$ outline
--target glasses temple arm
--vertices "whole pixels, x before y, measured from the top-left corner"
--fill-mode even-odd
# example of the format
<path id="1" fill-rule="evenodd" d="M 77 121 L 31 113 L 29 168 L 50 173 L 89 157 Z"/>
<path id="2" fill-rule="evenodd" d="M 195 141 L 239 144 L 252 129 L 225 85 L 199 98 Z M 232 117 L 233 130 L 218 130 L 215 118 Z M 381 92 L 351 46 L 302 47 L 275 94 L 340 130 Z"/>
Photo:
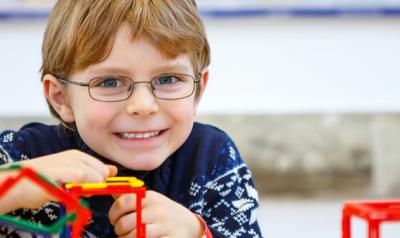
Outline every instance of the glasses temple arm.
<path id="1" fill-rule="evenodd" d="M 56 79 L 62 83 L 67 84 L 71 84 L 81 86 L 89 86 L 89 85 L 88 83 L 84 83 L 72 81 L 59 78 Z"/>

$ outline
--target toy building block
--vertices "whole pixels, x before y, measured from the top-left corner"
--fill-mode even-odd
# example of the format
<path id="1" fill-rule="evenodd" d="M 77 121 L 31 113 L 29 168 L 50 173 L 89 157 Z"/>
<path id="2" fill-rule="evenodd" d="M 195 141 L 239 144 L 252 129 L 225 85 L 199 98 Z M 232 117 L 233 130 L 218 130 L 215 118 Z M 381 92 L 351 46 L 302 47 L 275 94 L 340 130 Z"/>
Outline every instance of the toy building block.
<path id="1" fill-rule="evenodd" d="M 387 200 L 385 201 L 353 201 L 345 202 L 343 207 L 342 214 L 342 238 L 351 238 L 351 217 L 355 216 L 366 220 L 368 224 L 368 238 L 380 238 L 380 224 L 385 221 L 400 221 L 400 200 Z"/>
<path id="2" fill-rule="evenodd" d="M 144 186 L 144 182 L 134 177 L 109 177 L 105 183 L 90 183 L 78 184 L 70 183 L 65 185 L 65 188 L 69 190 L 73 196 L 77 197 L 87 195 L 106 195 L 121 194 L 134 193 L 136 196 L 136 238 L 146 238 L 146 228 L 142 221 L 142 200 L 145 196 L 146 189 Z"/>
<path id="3" fill-rule="evenodd" d="M 76 218 L 76 214 L 75 212 L 68 215 L 69 216 L 64 216 L 58 220 L 52 225 L 48 227 L 46 226 L 35 224 L 31 222 L 21 219 L 6 215 L 1 215 L 0 218 L 0 223 L 4 225 L 16 228 L 20 230 L 26 231 L 29 232 L 33 232 L 37 235 L 43 236 L 44 237 L 49 238 L 53 237 L 53 235 L 57 234 L 59 235 L 64 227 L 66 226 L 68 222 L 73 222 Z"/>
<path id="4" fill-rule="evenodd" d="M 66 207 L 67 213 L 65 216 L 49 227 L 32 223 L 22 219 L 17 218 L 4 214 L 0 215 L 0 222 L 9 225 L 11 225 L 16 228 L 40 234 L 44 236 L 48 236 L 59 233 L 67 223 L 71 224 L 72 229 L 76 231 L 76 237 L 80 236 L 84 227 L 90 220 L 91 216 L 91 212 L 84 204 L 84 203 L 61 188 L 56 184 L 46 178 L 42 175 L 29 168 L 24 168 L 17 164 L 14 164 L 10 166 L 0 168 L 0 172 L 8 170 L 17 170 L 18 172 L 16 175 L 8 177 L 0 186 L 0 198 L 6 194 L 11 188 L 23 179 L 28 179 L 43 189 L 64 205 Z"/>

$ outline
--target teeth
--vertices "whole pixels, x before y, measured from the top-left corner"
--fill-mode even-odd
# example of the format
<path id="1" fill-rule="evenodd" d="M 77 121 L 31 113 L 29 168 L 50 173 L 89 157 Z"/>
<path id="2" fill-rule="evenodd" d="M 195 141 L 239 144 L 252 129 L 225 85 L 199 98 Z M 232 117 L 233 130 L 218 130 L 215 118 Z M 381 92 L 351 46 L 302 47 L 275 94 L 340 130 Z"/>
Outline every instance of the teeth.
<path id="1" fill-rule="evenodd" d="M 144 133 L 127 133 L 129 132 L 120 133 L 120 134 L 123 138 L 130 139 L 134 139 L 132 138 L 139 139 L 143 139 L 156 136 L 161 132 L 159 131 L 154 131 L 156 132 Z"/>

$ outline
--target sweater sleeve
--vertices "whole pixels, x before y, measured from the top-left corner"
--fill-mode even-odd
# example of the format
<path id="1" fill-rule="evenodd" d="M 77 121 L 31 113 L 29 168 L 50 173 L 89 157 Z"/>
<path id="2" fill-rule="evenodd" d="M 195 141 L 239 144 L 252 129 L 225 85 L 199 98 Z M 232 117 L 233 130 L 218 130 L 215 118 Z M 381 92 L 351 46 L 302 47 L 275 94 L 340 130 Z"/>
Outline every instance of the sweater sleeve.
<path id="1" fill-rule="evenodd" d="M 21 133 L 14 131 L 5 131 L 0 134 L 0 165 L 26 160 L 30 159 L 30 154 L 29 149 Z M 47 202 L 43 207 L 36 209 L 20 209 L 10 213 L 12 216 L 28 221 L 38 224 L 49 225 L 53 223 L 57 220 L 58 216 L 58 211 L 60 207 L 59 203 L 51 202 Z M 30 233 L 15 229 L 13 227 L 5 226 L 0 224 L 0 237 L 36 237 L 36 235 Z"/>
<path id="2" fill-rule="evenodd" d="M 8 163 L 17 162 L 22 160 L 26 160 L 30 159 L 30 156 L 28 148 L 23 138 L 18 132 L 12 131 L 5 131 L 1 133 L 0 134 L 0 165 L 6 164 Z"/>
<path id="3" fill-rule="evenodd" d="M 258 238 L 262 237 L 257 220 L 257 210 L 259 205 L 258 194 L 251 176 L 251 172 L 241 158 L 239 153 L 233 142 L 229 140 L 220 149 L 217 162 L 211 174 L 208 178 L 199 179 L 191 183 L 191 195 L 197 198 L 197 202 L 193 203 L 190 209 L 203 217 L 212 233 L 214 237 L 230 237 L 228 238 L 249 237 Z"/>

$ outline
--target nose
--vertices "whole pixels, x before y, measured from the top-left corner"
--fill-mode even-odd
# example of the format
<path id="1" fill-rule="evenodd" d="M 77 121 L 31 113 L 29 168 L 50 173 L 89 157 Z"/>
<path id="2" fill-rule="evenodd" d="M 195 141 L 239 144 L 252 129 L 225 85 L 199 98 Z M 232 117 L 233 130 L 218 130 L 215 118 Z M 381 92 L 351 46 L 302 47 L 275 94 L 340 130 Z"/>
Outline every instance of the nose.
<path id="1" fill-rule="evenodd" d="M 152 92 L 149 84 L 145 83 L 141 84 L 140 82 L 139 84 L 135 84 L 134 87 L 133 91 L 129 99 L 127 104 L 126 109 L 127 114 L 146 117 L 158 112 L 159 108 L 159 107 L 155 98 Z"/>

